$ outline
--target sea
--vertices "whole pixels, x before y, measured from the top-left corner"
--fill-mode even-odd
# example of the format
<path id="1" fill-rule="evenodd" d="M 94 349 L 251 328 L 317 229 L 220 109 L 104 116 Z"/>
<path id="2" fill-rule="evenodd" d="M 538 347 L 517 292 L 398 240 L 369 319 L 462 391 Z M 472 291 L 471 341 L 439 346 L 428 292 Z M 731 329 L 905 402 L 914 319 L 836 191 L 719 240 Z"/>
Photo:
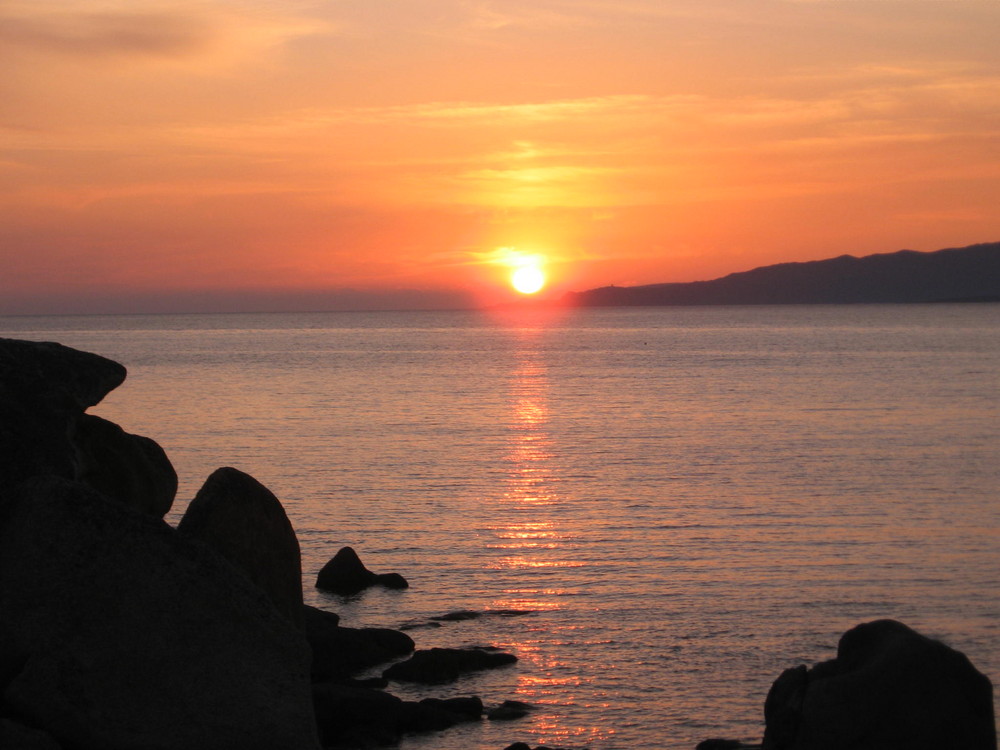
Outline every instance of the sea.
<path id="1" fill-rule="evenodd" d="M 499 750 L 514 742 L 592 750 L 690 750 L 707 737 L 760 741 L 765 694 L 783 669 L 833 658 L 842 632 L 880 617 L 896 619 L 965 653 L 995 684 L 1000 667 L 1000 304 L 939 304 L 184 315 L 0 317 L 0 336 L 55 341 L 112 358 L 128 367 L 128 379 L 91 411 L 161 443 L 180 475 L 180 492 L 167 522 L 175 523 L 208 474 L 224 465 L 252 474 L 280 498 L 300 539 L 306 602 L 340 614 L 343 626 L 407 628 L 419 647 L 494 646 L 517 655 L 518 663 L 431 688 L 391 684 L 389 690 L 406 699 L 479 695 L 488 706 L 519 699 L 536 707 L 523 720 L 481 722 L 403 740 L 402 750 Z M 411 584 L 405 591 L 374 589 L 346 598 L 316 591 L 316 572 L 343 546 L 353 546 L 370 570 L 403 574 Z M 432 619 L 462 609 L 479 616 L 450 622 Z"/>

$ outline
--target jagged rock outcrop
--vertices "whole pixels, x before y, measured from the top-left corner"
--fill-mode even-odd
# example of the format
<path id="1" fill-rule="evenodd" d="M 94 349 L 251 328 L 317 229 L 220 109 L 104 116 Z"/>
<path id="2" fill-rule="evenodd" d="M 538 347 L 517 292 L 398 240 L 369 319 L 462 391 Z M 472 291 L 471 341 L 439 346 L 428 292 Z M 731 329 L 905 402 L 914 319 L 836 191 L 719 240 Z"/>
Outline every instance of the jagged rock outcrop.
<path id="1" fill-rule="evenodd" d="M 765 705 L 766 728 L 763 750 L 995 750 L 997 743 L 990 681 L 975 669 L 964 655 L 893 620 L 881 620 L 856 626 L 841 637 L 836 658 L 807 669 L 803 666 L 787 670 L 773 684 Z"/>
<path id="2" fill-rule="evenodd" d="M 30 727 L 42 727 L 62 745 L 73 748 L 187 750 L 238 747 L 242 750 L 315 750 L 318 746 L 308 678 L 309 650 L 302 633 L 277 611 L 268 597 L 211 548 L 156 519 L 116 503 L 81 484 L 51 477 L 28 480 L 11 492 L 0 507 L 0 671 L 4 715 Z"/>
<path id="3" fill-rule="evenodd" d="M 344 547 L 321 569 L 317 577 L 316 588 L 338 594 L 349 595 L 357 593 L 371 586 L 379 585 L 394 589 L 404 589 L 408 587 L 408 583 L 403 576 L 396 573 L 376 574 L 366 568 L 353 548 Z"/>
<path id="4" fill-rule="evenodd" d="M 179 531 L 201 540 L 215 549 L 244 573 L 269 596 L 277 609 L 300 628 L 303 622 L 303 604 L 300 547 L 294 530 L 279 500 L 265 486 L 249 475 L 230 467 L 224 467 L 213 472 L 188 506 L 178 526 Z"/>

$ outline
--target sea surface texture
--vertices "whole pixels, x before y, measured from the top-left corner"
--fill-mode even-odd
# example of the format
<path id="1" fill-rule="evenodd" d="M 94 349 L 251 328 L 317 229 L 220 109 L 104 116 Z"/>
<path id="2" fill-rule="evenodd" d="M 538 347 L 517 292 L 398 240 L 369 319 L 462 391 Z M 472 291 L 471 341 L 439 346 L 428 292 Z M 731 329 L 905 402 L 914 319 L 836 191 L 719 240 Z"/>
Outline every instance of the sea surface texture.
<path id="1" fill-rule="evenodd" d="M 689 750 L 709 736 L 759 741 L 763 730 L 763 700 L 772 681 L 787 667 L 832 658 L 840 633 L 865 620 L 893 617 L 962 651 L 996 683 L 1000 675 L 1000 304 L 958 305 L 727 307 L 579 310 L 560 312 L 455 312 L 0 318 L 3 336 L 56 341 L 114 358 L 129 368 L 128 381 L 92 411 L 157 440 L 169 454 L 182 480 L 173 522 L 212 470 L 228 464 L 254 475 L 281 499 L 301 540 L 306 601 L 339 612 L 347 626 L 428 625 L 429 618 L 457 610 L 481 611 L 482 617 L 410 630 L 419 646 L 495 645 L 518 655 L 520 663 L 437 688 L 389 686 L 400 697 L 480 695 L 488 705 L 515 698 L 539 707 L 522 721 L 481 723 L 405 740 L 403 750 L 499 750 L 513 741 L 595 749 Z M 344 545 L 352 545 L 372 571 L 402 573 L 412 584 L 407 591 L 372 590 L 346 599 L 314 591 L 317 570 Z"/>

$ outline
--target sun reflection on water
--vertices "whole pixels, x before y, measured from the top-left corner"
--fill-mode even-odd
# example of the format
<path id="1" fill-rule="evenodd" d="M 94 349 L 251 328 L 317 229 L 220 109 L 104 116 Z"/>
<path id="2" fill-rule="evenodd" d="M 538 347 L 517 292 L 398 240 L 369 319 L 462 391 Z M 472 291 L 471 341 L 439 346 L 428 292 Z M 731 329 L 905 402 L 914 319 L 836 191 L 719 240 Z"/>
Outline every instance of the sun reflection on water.
<path id="1" fill-rule="evenodd" d="M 492 537 L 485 545 L 496 554 L 486 566 L 488 570 L 508 572 L 507 581 L 516 580 L 516 585 L 507 585 L 491 604 L 491 609 L 531 611 L 549 615 L 545 620 L 506 634 L 500 646 L 517 654 L 523 666 L 517 677 L 516 698 L 533 704 L 539 709 L 531 715 L 530 730 L 540 743 L 581 745 L 596 740 L 607 740 L 615 731 L 609 727 L 579 722 L 579 708 L 587 704 L 585 681 L 574 667 L 555 657 L 550 646 L 563 628 L 554 617 L 565 605 L 566 598 L 576 593 L 573 586 L 561 585 L 560 570 L 585 567 L 577 530 L 568 527 L 564 512 L 567 499 L 561 496 L 559 452 L 550 432 L 549 380 L 543 345 L 545 334 L 544 328 L 521 328 L 512 332 L 517 338 L 513 366 L 508 377 L 505 487 L 500 499 L 501 507 L 490 530 Z"/>

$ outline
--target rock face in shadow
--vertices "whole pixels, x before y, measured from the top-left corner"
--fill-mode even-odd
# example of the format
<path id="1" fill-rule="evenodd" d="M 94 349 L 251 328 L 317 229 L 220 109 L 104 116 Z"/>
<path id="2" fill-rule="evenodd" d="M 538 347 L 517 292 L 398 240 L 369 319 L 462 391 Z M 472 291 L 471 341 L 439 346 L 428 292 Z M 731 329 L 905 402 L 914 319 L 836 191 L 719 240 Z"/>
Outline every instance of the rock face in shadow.
<path id="1" fill-rule="evenodd" d="M 170 510 L 178 488 L 177 474 L 162 448 L 150 438 L 129 434 L 116 424 L 93 415 L 83 414 L 76 423 L 73 438 L 77 453 L 78 468 L 76 478 L 109 498 L 139 510 L 162 518 Z"/>
<path id="2" fill-rule="evenodd" d="M 316 588 L 338 594 L 349 595 L 357 593 L 371 586 L 379 585 L 394 589 L 404 589 L 408 587 L 408 583 L 403 576 L 395 573 L 377 574 L 366 568 L 353 548 L 344 547 L 321 569 L 317 577 Z"/>
<path id="3" fill-rule="evenodd" d="M 0 339 L 0 494 L 32 476 L 49 474 L 71 479 L 77 475 L 76 455 L 71 436 L 74 425 L 86 409 L 99 403 L 104 396 L 124 381 L 127 372 L 123 366 L 106 358 L 53 343 Z"/>
<path id="4" fill-rule="evenodd" d="M 315 750 L 318 746 L 308 678 L 309 650 L 301 632 L 276 610 L 269 598 L 215 551 L 158 520 L 110 501 L 83 485 L 52 477 L 24 482 L 0 504 L 0 670 L 4 715 L 26 726 L 42 727 L 64 747 L 110 750 L 217 748 Z"/>
<path id="5" fill-rule="evenodd" d="M 996 738 L 990 680 L 976 670 L 964 655 L 893 620 L 880 620 L 855 627 L 841 637 L 836 658 L 807 670 L 804 666 L 785 671 L 773 685 L 765 705 L 766 728 L 763 745 L 764 750 L 983 750 L 996 750 Z"/>
<path id="6" fill-rule="evenodd" d="M 265 487 L 252 477 L 233 468 L 225 467 L 214 471 L 189 505 L 178 526 L 178 531 L 196 538 L 214 548 L 244 573 L 270 597 L 276 608 L 297 626 L 302 627 L 303 607 L 300 548 L 296 535 L 279 500 Z"/>

